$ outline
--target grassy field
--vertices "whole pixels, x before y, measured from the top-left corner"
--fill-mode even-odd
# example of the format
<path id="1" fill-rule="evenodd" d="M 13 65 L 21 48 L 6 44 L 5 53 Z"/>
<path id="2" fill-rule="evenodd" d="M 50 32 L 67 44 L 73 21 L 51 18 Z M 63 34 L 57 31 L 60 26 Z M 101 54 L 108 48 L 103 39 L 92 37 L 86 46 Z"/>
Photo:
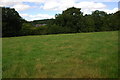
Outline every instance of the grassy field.
<path id="1" fill-rule="evenodd" d="M 48 35 L 31 36 L 15 37 L 7 38 L 3 38 L 3 50 L 3 58 L 2 56 L 3 63 L 2 67 L 3 71 L 3 78 L 53 78 L 117 78 L 118 76 L 118 31 L 114 31 L 110 32 L 106 32 L 86 33 L 66 34 Z"/>

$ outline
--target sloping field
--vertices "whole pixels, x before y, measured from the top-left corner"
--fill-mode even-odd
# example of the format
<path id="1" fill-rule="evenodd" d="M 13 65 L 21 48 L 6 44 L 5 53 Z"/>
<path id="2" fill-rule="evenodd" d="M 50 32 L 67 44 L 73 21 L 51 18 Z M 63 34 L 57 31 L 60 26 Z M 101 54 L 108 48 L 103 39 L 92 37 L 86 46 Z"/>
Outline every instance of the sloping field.
<path id="1" fill-rule="evenodd" d="M 112 32 L 106 32 L 86 33 L 66 34 L 49 35 L 31 36 L 15 37 L 7 38 L 3 38 L 3 52 L 2 56 L 3 63 L 2 67 L 3 71 L 3 78 L 53 78 L 114 78 L 118 77 L 118 31 L 114 31 Z"/>

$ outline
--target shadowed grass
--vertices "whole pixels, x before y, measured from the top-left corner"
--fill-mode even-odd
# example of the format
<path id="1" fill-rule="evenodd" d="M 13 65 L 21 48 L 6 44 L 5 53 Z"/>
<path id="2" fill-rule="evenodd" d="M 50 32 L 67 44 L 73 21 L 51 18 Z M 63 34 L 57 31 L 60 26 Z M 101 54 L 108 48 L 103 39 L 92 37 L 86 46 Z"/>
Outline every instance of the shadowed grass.
<path id="1" fill-rule="evenodd" d="M 118 77 L 118 62 L 118 31 L 114 31 L 112 32 L 106 32 L 86 33 L 66 34 L 49 35 L 31 36 L 15 37 L 7 38 L 3 38 L 3 68 L 2 66 L 3 72 L 3 78 L 28 78 L 26 77 L 33 78 L 82 78 L 114 78 Z"/>

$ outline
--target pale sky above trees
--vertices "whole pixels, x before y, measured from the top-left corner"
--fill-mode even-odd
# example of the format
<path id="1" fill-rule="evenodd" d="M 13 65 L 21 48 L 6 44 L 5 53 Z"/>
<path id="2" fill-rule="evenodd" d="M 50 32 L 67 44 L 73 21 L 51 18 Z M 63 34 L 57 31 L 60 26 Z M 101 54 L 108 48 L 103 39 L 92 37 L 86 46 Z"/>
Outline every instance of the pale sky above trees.
<path id="1" fill-rule="evenodd" d="M 33 20 L 46 19 L 50 18 L 54 18 L 55 14 L 61 13 L 64 10 L 70 7 L 71 7 L 75 6 L 73 7 L 81 8 L 81 11 L 85 14 L 89 14 L 93 11 L 97 10 L 104 11 L 108 13 L 113 13 L 117 11 L 118 11 L 118 1 L 120 0 L 18 0 L 20 1 L 16 0 L 0 0 L 0 6 L 11 7 L 11 8 L 15 8 L 23 18 L 29 21 Z"/>

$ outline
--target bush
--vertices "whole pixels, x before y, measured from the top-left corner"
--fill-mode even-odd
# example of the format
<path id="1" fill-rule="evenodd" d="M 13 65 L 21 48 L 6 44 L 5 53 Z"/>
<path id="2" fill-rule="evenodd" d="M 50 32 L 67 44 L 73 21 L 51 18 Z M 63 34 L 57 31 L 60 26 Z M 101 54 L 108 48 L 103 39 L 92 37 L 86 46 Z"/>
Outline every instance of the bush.
<path id="1" fill-rule="evenodd" d="M 45 26 L 36 27 L 34 33 L 37 35 L 43 35 L 48 33 L 47 28 L 48 30 L 48 26 L 45 25 Z"/>

